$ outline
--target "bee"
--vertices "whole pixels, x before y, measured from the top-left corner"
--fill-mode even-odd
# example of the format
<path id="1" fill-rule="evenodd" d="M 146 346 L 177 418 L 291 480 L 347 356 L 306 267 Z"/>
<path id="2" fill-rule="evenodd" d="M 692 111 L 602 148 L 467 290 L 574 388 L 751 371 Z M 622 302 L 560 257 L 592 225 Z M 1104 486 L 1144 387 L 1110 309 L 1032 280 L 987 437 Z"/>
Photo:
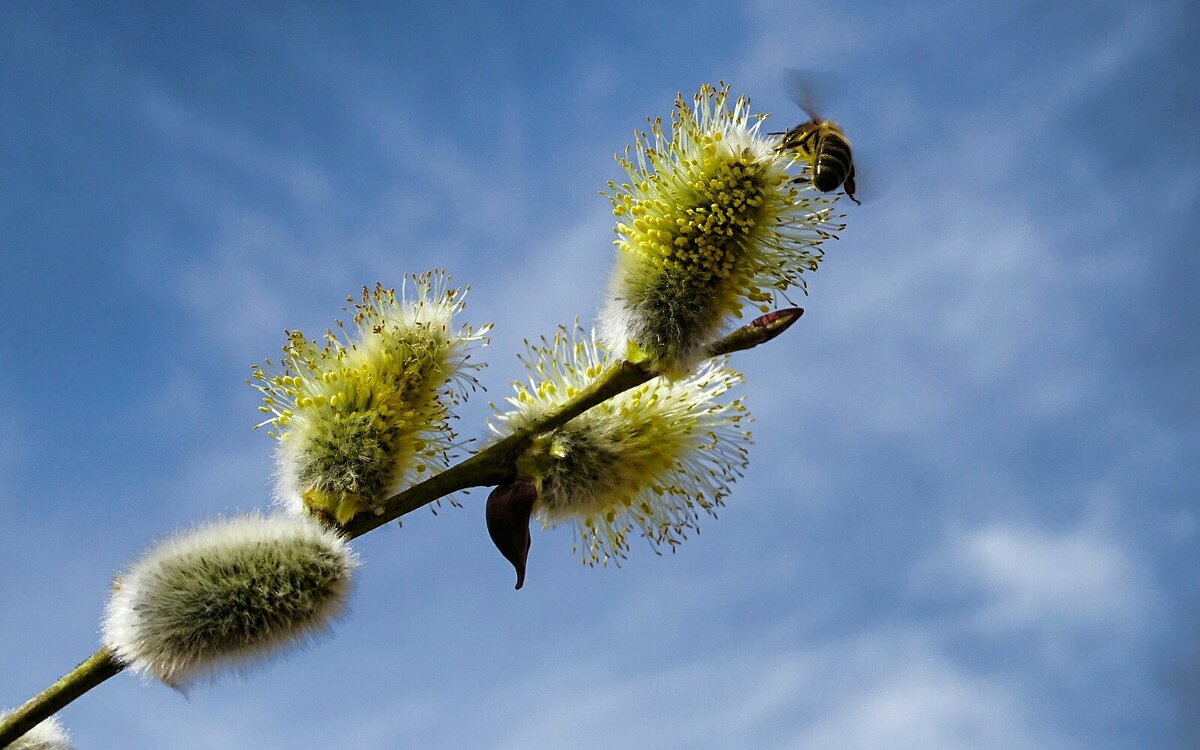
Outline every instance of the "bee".
<path id="1" fill-rule="evenodd" d="M 823 192 L 832 192 L 842 186 L 847 196 L 856 203 L 861 204 L 854 194 L 856 189 L 855 174 L 851 145 L 843 130 L 836 122 L 822 118 L 818 113 L 813 92 L 804 79 L 793 73 L 789 76 L 793 99 L 810 119 L 783 133 L 771 133 L 782 137 L 776 151 L 792 151 L 808 160 L 811 166 L 811 177 L 807 176 L 796 178 L 795 182 L 811 181 L 817 189 Z"/>

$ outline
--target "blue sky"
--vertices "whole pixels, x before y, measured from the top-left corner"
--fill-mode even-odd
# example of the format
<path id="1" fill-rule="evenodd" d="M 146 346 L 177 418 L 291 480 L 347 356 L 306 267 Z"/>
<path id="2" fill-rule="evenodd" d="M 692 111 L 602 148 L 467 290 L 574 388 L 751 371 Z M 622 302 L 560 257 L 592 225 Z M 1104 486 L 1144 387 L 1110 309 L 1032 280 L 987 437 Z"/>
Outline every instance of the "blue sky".
<path id="1" fill-rule="evenodd" d="M 316 647 L 183 695 L 121 674 L 62 712 L 80 747 L 899 748 L 1191 748 L 1200 738 L 1200 521 L 1197 496 L 1200 425 L 1199 82 L 1200 15 L 1187 3 L 761 3 L 623 4 L 579 11 L 566 4 L 330 7 L 306 5 L 182 7 L 20 2 L 0 6 L 0 311 L 9 339 L 0 378 L 0 508 L 8 530 L 0 554 L 0 707 L 18 704 L 92 652 L 110 577 L 155 539 L 207 518 L 268 505 L 271 443 L 259 432 L 248 366 L 278 352 L 285 327 L 321 332 L 360 286 L 437 266 L 472 286 L 466 319 L 495 322 L 482 393 L 462 411 L 461 432 L 483 438 L 488 400 L 506 396 L 521 341 L 595 312 L 613 253 L 609 203 L 596 192 L 622 174 L 612 159 L 648 115 L 668 115 L 675 93 L 725 79 L 783 130 L 801 118 L 781 84 L 785 67 L 825 70 L 827 111 L 855 140 L 863 206 L 846 206 L 849 227 L 811 279 L 805 317 L 781 340 L 736 358 L 755 420 L 750 469 L 718 519 L 666 558 L 638 544 L 622 569 L 586 570 L 571 556 L 569 529 L 535 534 L 527 587 L 514 593 L 511 569 L 486 539 L 480 491 L 435 516 L 423 511 L 357 542 L 363 561 L 350 616 Z"/>

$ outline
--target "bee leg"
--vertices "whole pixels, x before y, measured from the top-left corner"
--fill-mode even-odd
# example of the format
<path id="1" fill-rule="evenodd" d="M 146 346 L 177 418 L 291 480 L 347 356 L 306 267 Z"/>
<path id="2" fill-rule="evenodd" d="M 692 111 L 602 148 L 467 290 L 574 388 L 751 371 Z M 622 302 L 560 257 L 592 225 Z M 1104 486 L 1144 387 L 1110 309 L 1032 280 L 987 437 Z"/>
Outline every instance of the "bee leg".
<path id="1" fill-rule="evenodd" d="M 793 151 L 805 152 L 810 150 L 809 144 L 813 139 L 816 133 L 815 129 L 806 129 L 803 125 L 781 134 L 783 137 L 776 149 L 778 151 Z"/>
<path id="2" fill-rule="evenodd" d="M 862 203 L 854 196 L 856 189 L 854 167 L 851 165 L 849 172 L 843 183 L 843 187 L 846 194 L 852 201 L 859 205 Z"/>

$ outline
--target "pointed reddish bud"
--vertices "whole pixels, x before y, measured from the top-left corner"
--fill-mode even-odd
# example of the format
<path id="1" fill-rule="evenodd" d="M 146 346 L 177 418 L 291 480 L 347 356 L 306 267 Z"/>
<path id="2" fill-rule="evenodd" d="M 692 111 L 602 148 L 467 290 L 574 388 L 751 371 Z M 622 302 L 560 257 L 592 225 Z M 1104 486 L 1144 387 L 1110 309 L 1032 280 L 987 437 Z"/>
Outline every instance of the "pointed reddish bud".
<path id="1" fill-rule="evenodd" d="M 515 589 L 520 589 L 524 582 L 527 558 L 531 542 L 529 527 L 531 514 L 537 495 L 536 486 L 532 480 L 523 479 L 509 484 L 496 487 L 490 494 L 486 504 L 486 523 L 490 537 L 500 552 L 515 568 L 517 577 Z"/>
<path id="2" fill-rule="evenodd" d="M 710 357 L 721 356 L 732 352 L 751 348 L 767 342 L 782 334 L 803 315 L 804 309 L 797 307 L 793 307 L 772 311 L 756 318 L 746 325 L 734 331 L 724 338 L 710 345 L 707 352 Z"/>
<path id="3" fill-rule="evenodd" d="M 754 328 L 768 329 L 768 333 L 761 339 L 760 343 L 764 343 L 783 333 L 797 320 L 804 314 L 803 308 L 793 307 L 772 311 L 756 318 L 748 326 Z"/>

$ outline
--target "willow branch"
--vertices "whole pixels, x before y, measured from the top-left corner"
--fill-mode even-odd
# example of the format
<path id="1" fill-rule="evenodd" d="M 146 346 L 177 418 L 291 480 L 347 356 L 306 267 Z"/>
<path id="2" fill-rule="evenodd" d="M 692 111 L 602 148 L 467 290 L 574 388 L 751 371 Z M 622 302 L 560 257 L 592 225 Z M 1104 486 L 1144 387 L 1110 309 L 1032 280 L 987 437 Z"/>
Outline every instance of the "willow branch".
<path id="1" fill-rule="evenodd" d="M 658 375 L 645 364 L 620 361 L 612 365 L 585 389 L 548 414 L 484 449 L 470 458 L 383 501 L 378 513 L 360 515 L 346 524 L 342 530 L 353 538 L 359 536 L 447 495 L 470 488 L 500 485 L 513 481 L 516 476 L 516 462 L 535 437 L 563 425 L 589 409 L 625 391 L 647 382 Z M 787 308 L 764 315 L 708 346 L 707 355 L 714 357 L 749 349 L 771 340 L 789 328 L 804 313 L 802 308 Z"/>
<path id="2" fill-rule="evenodd" d="M 445 496 L 469 488 L 499 485 L 515 480 L 517 460 L 537 436 L 561 426 L 588 410 L 623 392 L 652 380 L 657 374 L 644 363 L 621 361 L 612 365 L 590 385 L 564 404 L 527 426 L 500 440 L 460 463 L 383 501 L 381 513 L 359 515 L 341 529 L 351 537 L 357 537 Z M 125 669 L 108 649 L 102 647 L 88 659 L 0 721 L 0 749 L 19 738 L 32 728 L 91 689 Z M 715 357 L 753 348 L 780 335 L 804 313 L 799 307 L 765 314 L 709 346 L 707 355 Z"/>
<path id="3" fill-rule="evenodd" d="M 91 689 L 123 670 L 122 666 L 107 648 L 102 647 L 86 660 L 14 711 L 6 715 L 0 723 L 0 749 L 19 738 L 35 726 Z"/>

